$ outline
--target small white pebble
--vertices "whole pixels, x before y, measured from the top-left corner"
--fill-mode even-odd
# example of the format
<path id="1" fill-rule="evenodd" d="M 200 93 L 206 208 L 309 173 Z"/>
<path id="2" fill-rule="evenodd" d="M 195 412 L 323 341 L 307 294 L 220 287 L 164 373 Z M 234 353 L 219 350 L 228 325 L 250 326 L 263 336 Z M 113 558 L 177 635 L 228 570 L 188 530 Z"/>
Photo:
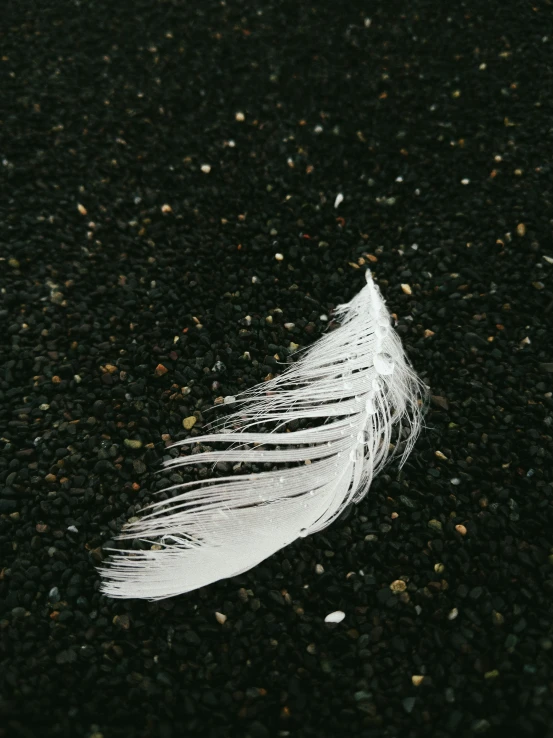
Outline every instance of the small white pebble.
<path id="1" fill-rule="evenodd" d="M 219 612 L 215 612 L 215 617 L 218 623 L 220 624 L 224 624 L 227 620 L 227 616 L 224 614 Z"/>
<path id="2" fill-rule="evenodd" d="M 67 530 L 73 533 L 78 533 L 78 530 L 76 526 L 72 525 L 68 527 Z"/>
<path id="3" fill-rule="evenodd" d="M 321 564 L 317 564 L 315 568 L 315 572 L 320 575 L 324 573 L 324 568 Z"/>
<path id="4" fill-rule="evenodd" d="M 416 251 L 417 251 L 419 247 L 417 243 L 415 243 L 411 245 L 411 248 Z"/>
<path id="5" fill-rule="evenodd" d="M 456 486 L 460 485 L 461 481 L 459 478 L 452 478 L 450 481 L 451 484 L 455 486 Z"/>
<path id="6" fill-rule="evenodd" d="M 288 323 L 284 323 L 284 327 L 288 330 L 292 330 L 295 326 L 295 324 L 291 322 L 286 322 Z"/>
<path id="7" fill-rule="evenodd" d="M 543 259 L 547 262 L 545 263 L 552 264 L 553 266 L 553 258 L 545 255 L 544 254 Z"/>
<path id="8" fill-rule="evenodd" d="M 448 620 L 452 621 L 452 620 L 456 619 L 459 613 L 457 608 L 453 608 L 448 614 Z"/>
<path id="9" fill-rule="evenodd" d="M 324 315 L 320 315 L 319 318 L 321 321 L 326 322 L 328 321 L 328 316 L 323 314 Z"/>
<path id="10" fill-rule="evenodd" d="M 342 193 L 339 193 L 336 197 L 334 204 L 334 208 L 338 208 L 338 207 L 344 199 L 344 197 Z"/>
<path id="11" fill-rule="evenodd" d="M 471 181 L 467 178 L 465 178 L 461 180 L 461 184 L 466 185 L 468 185 L 470 182 Z"/>
<path id="12" fill-rule="evenodd" d="M 172 211 L 172 209 L 170 205 L 168 204 L 164 204 L 161 209 L 163 213 L 171 213 Z"/>
<path id="13" fill-rule="evenodd" d="M 243 122 L 245 120 L 245 116 L 243 112 L 237 112 L 235 115 L 235 120 L 239 122 Z"/>
<path id="14" fill-rule="evenodd" d="M 258 277 L 254 276 L 253 275 L 251 282 L 252 280 L 252 284 L 255 284 L 259 282 L 259 281 Z"/>
<path id="15" fill-rule="evenodd" d="M 343 621 L 345 617 L 345 613 L 342 611 L 336 611 L 329 614 L 325 617 L 325 623 L 339 623 Z"/>
<path id="16" fill-rule="evenodd" d="M 235 396 L 230 396 L 230 395 L 224 397 L 224 404 L 233 404 L 235 401 Z"/>
<path id="17" fill-rule="evenodd" d="M 399 183 L 402 183 L 403 182 L 403 178 L 402 176 L 398 176 L 395 181 Z"/>
<path id="18" fill-rule="evenodd" d="M 282 261 L 284 260 L 284 256 L 280 253 L 276 253 L 275 255 L 275 259 L 278 261 Z"/>
<path id="19" fill-rule="evenodd" d="M 371 19 L 367 17 L 367 18 L 364 19 L 364 24 L 365 28 L 369 28 L 371 25 Z"/>
<path id="20" fill-rule="evenodd" d="M 479 70 L 484 71 L 487 67 L 486 63 L 481 63 L 479 67 Z"/>
<path id="21" fill-rule="evenodd" d="M 314 132 L 317 134 L 319 134 L 323 132 L 323 127 L 319 125 L 317 125 L 316 127 L 315 125 Z"/>
<path id="22" fill-rule="evenodd" d="M 208 164 L 203 164 L 201 167 L 201 171 L 206 174 L 210 173 L 211 169 L 211 166 Z"/>

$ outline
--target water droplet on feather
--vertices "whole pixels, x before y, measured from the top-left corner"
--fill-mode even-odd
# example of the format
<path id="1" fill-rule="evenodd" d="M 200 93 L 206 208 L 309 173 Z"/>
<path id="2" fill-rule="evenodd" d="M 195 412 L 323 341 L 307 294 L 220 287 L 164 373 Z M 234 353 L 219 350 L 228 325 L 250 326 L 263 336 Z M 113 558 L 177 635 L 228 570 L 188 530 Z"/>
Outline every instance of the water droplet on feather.
<path id="1" fill-rule="evenodd" d="M 393 374 L 395 364 L 392 358 L 389 354 L 385 353 L 376 353 L 373 359 L 374 366 L 376 370 L 379 374 L 384 376 Z"/>

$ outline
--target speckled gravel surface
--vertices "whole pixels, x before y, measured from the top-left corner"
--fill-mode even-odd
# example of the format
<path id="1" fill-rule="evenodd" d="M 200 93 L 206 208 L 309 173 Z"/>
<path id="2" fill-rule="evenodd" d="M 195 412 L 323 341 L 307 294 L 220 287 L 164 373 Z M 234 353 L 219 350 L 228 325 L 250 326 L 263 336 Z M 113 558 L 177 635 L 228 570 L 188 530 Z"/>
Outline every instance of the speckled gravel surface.
<path id="1" fill-rule="evenodd" d="M 155 1 L 23 2 L 3 5 L 0 35 L 0 736 L 70 738 L 267 738 L 553 736 L 553 411 L 552 292 L 553 8 L 550 3 L 397 3 Z M 327 330 L 334 305 L 351 298 L 363 285 L 366 265 L 373 269 L 412 361 L 433 393 L 426 428 L 404 470 L 392 466 L 376 480 L 368 497 L 329 529 L 285 549 L 246 575 L 161 603 L 109 600 L 99 595 L 97 568 L 122 525 L 167 484 L 187 477 L 156 473 L 170 441 L 203 431 L 214 401 L 264 380 L 298 346 L 308 346 Z"/>

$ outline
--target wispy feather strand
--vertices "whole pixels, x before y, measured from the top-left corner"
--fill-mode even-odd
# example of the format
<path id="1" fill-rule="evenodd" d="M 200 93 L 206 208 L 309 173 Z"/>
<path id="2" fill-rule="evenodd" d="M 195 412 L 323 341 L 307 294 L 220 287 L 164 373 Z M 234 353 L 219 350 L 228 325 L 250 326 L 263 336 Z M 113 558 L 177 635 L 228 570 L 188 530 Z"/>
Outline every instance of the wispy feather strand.
<path id="1" fill-rule="evenodd" d="M 394 451 L 401 450 L 403 465 L 421 429 L 421 403 L 426 390 L 409 364 L 377 286 L 367 270 L 367 284 L 349 303 L 336 307 L 335 315 L 341 326 L 322 337 L 282 374 L 239 395 L 239 409 L 210 433 L 180 441 L 174 446 L 207 445 L 223 442 L 233 444 L 225 450 L 185 455 L 165 462 L 167 468 L 222 462 L 271 465 L 272 470 L 185 483 L 167 489 L 183 491 L 178 496 L 147 506 L 151 513 L 126 527 L 120 539 L 141 539 L 156 544 L 151 550 L 117 551 L 102 571 L 102 591 L 110 597 L 160 599 L 184 593 L 225 578 L 241 574 L 300 537 L 320 531 L 334 521 L 350 503 L 363 499 L 372 481 Z M 285 427 L 293 420 L 314 426 L 292 431 Z M 392 448 L 393 432 L 398 443 Z"/>

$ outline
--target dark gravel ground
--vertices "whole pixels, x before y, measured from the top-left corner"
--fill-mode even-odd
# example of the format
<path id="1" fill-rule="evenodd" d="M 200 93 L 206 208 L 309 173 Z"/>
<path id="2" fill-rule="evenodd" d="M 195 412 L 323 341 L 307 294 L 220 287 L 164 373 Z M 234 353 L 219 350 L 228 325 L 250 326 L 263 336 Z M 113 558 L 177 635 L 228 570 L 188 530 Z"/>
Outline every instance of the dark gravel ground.
<path id="1" fill-rule="evenodd" d="M 1 346 L 0 391 L 0 735 L 98 738 L 267 737 L 551 736 L 553 721 L 553 507 L 552 292 L 553 8 L 550 2 L 467 3 L 249 2 L 237 1 L 44 2 L 3 3 L 0 27 Z M 215 399 L 260 382 L 295 345 L 308 346 L 324 332 L 333 307 L 362 288 L 365 263 L 375 272 L 412 361 L 433 394 L 425 431 L 403 472 L 391 465 L 361 504 L 323 533 L 298 542 L 247 574 L 162 603 L 109 600 L 99 594 L 97 566 L 122 525 L 173 478 L 156 474 L 169 442 L 203 430 Z M 340 608 L 347 616 L 339 625 L 324 624 L 324 616 Z M 192 414 L 198 419 L 190 432 L 182 424 Z"/>

